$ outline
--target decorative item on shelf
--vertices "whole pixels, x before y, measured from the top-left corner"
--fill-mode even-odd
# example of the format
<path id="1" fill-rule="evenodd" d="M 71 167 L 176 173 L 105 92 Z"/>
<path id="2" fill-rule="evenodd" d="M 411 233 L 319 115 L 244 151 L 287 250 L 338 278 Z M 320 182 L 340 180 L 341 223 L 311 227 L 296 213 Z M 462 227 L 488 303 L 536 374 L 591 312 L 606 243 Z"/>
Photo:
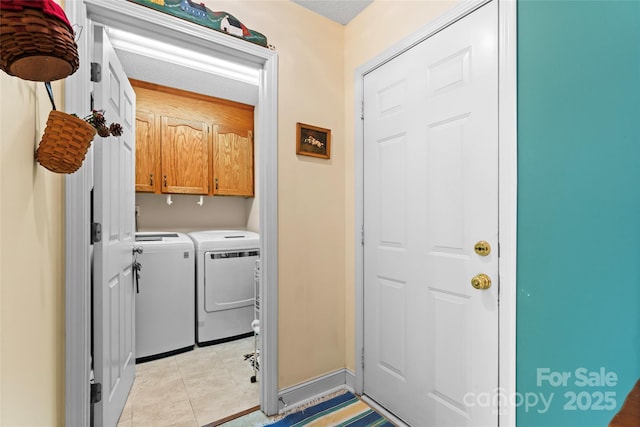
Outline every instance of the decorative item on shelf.
<path id="1" fill-rule="evenodd" d="M 221 11 L 213 11 L 209 9 L 202 3 L 189 0 L 128 0 L 128 1 L 142 5 L 212 29 L 221 32 L 225 33 L 250 42 L 274 50 L 275 48 L 268 44 L 267 39 L 263 34 L 248 28 L 239 20 L 227 12 Z"/>
<path id="2" fill-rule="evenodd" d="M 0 0 L 0 46 L 0 68 L 8 74 L 25 80 L 46 82 L 62 79 L 74 73 L 79 68 L 79 58 L 73 30 L 62 8 L 52 0 Z"/>
<path id="3" fill-rule="evenodd" d="M 92 113 L 83 118 L 55 110 L 52 92 L 49 83 L 47 89 L 54 109 L 49 114 L 45 130 L 42 139 L 36 152 L 36 160 L 44 167 L 54 172 L 69 174 L 78 170 L 82 164 L 92 140 L 97 132 L 101 137 L 114 136 L 120 136 L 123 128 L 117 122 L 107 125 L 103 110 L 93 110 Z"/>

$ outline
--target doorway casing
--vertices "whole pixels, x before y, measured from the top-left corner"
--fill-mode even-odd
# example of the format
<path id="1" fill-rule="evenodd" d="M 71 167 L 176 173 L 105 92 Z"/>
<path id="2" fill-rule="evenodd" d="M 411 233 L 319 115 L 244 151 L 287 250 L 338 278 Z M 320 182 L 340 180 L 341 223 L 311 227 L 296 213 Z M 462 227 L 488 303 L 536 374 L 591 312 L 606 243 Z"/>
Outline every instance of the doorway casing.
<path id="1" fill-rule="evenodd" d="M 464 0 L 449 11 L 356 69 L 355 76 L 354 117 L 362 117 L 364 101 L 364 76 L 394 58 L 491 1 L 498 1 L 498 91 L 499 149 L 498 160 L 499 190 L 499 342 L 498 356 L 499 370 L 498 389 L 494 392 L 506 401 L 516 393 L 516 281 L 517 159 L 517 3 L 512 0 Z M 364 394 L 364 372 L 362 362 L 364 358 L 364 253 L 362 244 L 355 244 L 355 374 L 354 389 L 357 394 Z M 364 210 L 364 145 L 363 122 L 355 122 L 355 199 L 354 242 L 363 242 Z M 499 426 L 515 426 L 515 407 L 500 407 Z"/>
<path id="2" fill-rule="evenodd" d="M 260 145 L 258 158 L 259 176 L 260 210 L 262 303 L 260 344 L 261 352 L 261 370 L 260 393 L 261 409 L 268 414 L 276 414 L 278 409 L 277 396 L 277 276 L 277 107 L 278 57 L 276 52 L 149 9 L 123 0 L 78 0 L 66 2 L 65 11 L 71 22 L 76 24 L 77 42 L 81 61 L 79 70 L 65 81 L 65 95 L 66 111 L 73 112 L 89 111 L 91 86 L 89 72 L 92 43 L 90 27 L 94 23 L 127 29 L 155 39 L 163 39 L 180 47 L 210 52 L 212 56 L 222 56 L 242 64 L 249 64 L 260 68 L 259 96 L 256 111 L 256 139 Z M 65 425 L 70 426 L 90 425 L 90 387 L 91 313 L 90 306 L 91 260 L 90 227 L 91 214 L 90 195 L 93 184 L 93 154 L 90 149 L 82 169 L 65 178 L 65 310 L 66 314 L 65 341 Z"/>

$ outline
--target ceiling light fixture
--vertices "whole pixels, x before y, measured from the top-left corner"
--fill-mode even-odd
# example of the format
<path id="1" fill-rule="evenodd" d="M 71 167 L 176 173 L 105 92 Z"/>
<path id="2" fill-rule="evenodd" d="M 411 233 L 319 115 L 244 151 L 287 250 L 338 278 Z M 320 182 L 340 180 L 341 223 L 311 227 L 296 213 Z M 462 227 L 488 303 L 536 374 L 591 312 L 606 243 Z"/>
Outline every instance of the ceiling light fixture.
<path id="1" fill-rule="evenodd" d="M 259 85 L 260 70 L 254 68 L 179 47 L 115 28 L 107 28 L 107 33 L 114 48 L 159 60 L 168 62 L 253 85 Z"/>

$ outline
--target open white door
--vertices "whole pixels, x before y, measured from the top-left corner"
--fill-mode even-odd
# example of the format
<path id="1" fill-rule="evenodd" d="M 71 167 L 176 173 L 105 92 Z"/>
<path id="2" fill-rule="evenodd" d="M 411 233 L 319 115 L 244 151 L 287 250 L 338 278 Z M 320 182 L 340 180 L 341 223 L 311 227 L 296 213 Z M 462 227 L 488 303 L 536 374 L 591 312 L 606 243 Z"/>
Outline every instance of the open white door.
<path id="1" fill-rule="evenodd" d="M 96 26 L 94 32 L 94 49 L 93 61 L 101 65 L 101 78 L 94 85 L 95 109 L 103 109 L 108 123 L 115 122 L 120 123 L 123 129 L 123 136 L 103 138 L 96 136 L 94 143 L 94 221 L 102 225 L 101 240 L 94 245 L 93 300 L 93 365 L 95 373 L 95 381 L 101 384 L 102 392 L 101 401 L 94 405 L 94 427 L 109 427 L 116 426 L 135 377 L 135 293 L 132 266 L 132 252 L 135 241 L 134 214 L 135 194 L 134 190 L 135 150 L 135 94 L 113 49 L 102 27 Z"/>
<path id="2" fill-rule="evenodd" d="M 480 395 L 497 393 L 498 383 L 498 1 L 492 1 L 366 75 L 364 83 L 364 393 L 413 426 L 428 427 L 498 426 L 498 408 L 495 398 L 488 402 L 479 400 Z"/>

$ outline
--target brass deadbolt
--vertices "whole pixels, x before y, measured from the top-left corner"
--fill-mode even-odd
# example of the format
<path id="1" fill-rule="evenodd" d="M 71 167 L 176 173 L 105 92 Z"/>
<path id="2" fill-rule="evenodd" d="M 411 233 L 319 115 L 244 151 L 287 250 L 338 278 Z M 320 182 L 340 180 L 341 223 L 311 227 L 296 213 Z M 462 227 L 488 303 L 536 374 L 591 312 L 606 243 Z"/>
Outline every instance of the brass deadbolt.
<path id="1" fill-rule="evenodd" d="M 488 256 L 491 252 L 491 247 L 489 243 L 485 241 L 480 241 L 475 244 L 474 249 L 477 254 L 481 256 Z"/>
<path id="2" fill-rule="evenodd" d="M 472 286 L 476 289 L 481 290 L 485 290 L 491 287 L 491 280 L 489 276 L 483 273 L 480 273 L 472 278 L 471 281 Z"/>

